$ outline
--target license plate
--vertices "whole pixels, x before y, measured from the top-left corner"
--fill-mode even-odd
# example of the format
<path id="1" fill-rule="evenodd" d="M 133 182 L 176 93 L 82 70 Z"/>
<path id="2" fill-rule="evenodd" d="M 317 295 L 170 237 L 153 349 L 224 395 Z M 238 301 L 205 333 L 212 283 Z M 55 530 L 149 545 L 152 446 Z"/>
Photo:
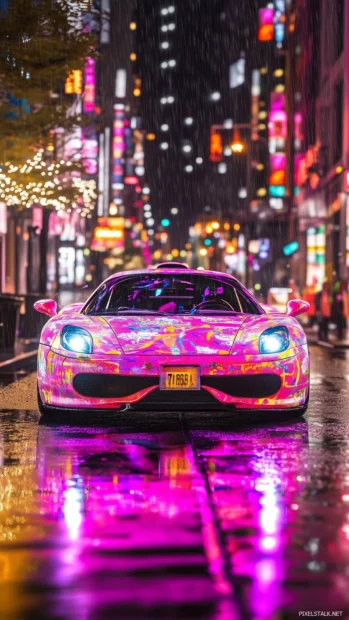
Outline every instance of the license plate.
<path id="1" fill-rule="evenodd" d="M 199 367 L 162 367 L 160 375 L 160 390 L 199 390 L 200 386 Z"/>

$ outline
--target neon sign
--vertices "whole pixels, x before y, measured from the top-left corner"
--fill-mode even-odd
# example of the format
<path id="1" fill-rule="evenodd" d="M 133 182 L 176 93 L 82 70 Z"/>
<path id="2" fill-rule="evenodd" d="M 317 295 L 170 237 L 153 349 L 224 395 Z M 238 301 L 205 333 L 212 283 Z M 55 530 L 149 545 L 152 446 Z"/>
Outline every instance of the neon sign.
<path id="1" fill-rule="evenodd" d="M 95 60 L 92 58 L 87 58 L 85 63 L 85 67 L 84 71 L 85 81 L 84 100 L 83 109 L 85 113 L 90 113 L 94 111 L 95 99 Z"/>
<path id="2" fill-rule="evenodd" d="M 125 119 L 124 104 L 116 104 L 114 107 L 113 140 L 113 171 L 112 175 L 113 193 L 113 201 L 121 197 L 124 184 L 124 169 L 123 162 L 125 147 Z"/>
<path id="3" fill-rule="evenodd" d="M 80 70 L 73 70 L 67 78 L 65 84 L 65 93 L 68 94 L 81 94 L 82 92 L 82 71 Z"/>
<path id="4" fill-rule="evenodd" d="M 97 173 L 97 165 L 98 147 L 98 143 L 96 134 L 93 131 L 90 136 L 88 130 L 84 129 L 83 135 L 82 152 L 82 158 L 85 171 L 88 174 L 93 175 Z"/>
<path id="5" fill-rule="evenodd" d="M 268 41 L 272 41 L 274 37 L 274 10 L 270 8 L 259 9 L 259 23 L 258 36 L 258 40 L 266 42 Z"/>
<path id="6" fill-rule="evenodd" d="M 275 91 L 271 93 L 271 100 L 268 126 L 269 134 L 270 169 L 269 184 L 269 193 L 272 198 L 281 198 L 285 196 L 286 192 L 286 154 L 287 124 L 286 101 L 284 93 L 276 93 Z"/>
<path id="7" fill-rule="evenodd" d="M 220 134 L 215 132 L 211 132 L 210 139 L 210 161 L 215 162 L 220 162 L 222 158 L 223 149 L 222 142 L 222 138 Z"/>
<path id="8" fill-rule="evenodd" d="M 282 47 L 285 37 L 285 24 L 286 20 L 285 11 L 286 9 L 285 4 L 285 0 L 274 0 L 274 37 L 277 47 L 280 48 Z"/>

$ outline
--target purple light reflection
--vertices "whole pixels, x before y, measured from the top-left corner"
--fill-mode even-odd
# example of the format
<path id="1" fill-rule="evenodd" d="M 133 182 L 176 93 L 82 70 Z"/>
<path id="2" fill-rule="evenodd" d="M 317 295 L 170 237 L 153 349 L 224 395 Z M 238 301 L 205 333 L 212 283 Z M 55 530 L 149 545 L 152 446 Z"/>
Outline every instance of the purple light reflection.
<path id="1" fill-rule="evenodd" d="M 67 528 L 70 540 L 75 541 L 79 538 L 80 527 L 82 523 L 82 512 L 84 497 L 84 491 L 76 485 L 76 481 L 67 481 L 67 487 L 63 494 L 63 506 L 62 510 Z"/>

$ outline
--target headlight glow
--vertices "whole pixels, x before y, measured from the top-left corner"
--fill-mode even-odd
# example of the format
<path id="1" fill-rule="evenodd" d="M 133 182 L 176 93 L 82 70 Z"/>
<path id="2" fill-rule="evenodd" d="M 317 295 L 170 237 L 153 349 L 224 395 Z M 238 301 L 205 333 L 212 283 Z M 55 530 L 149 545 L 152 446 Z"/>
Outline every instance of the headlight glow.
<path id="1" fill-rule="evenodd" d="M 289 333 L 286 327 L 281 326 L 277 327 L 272 327 L 264 331 L 261 335 L 259 341 L 259 349 L 260 353 L 265 354 L 273 354 L 282 352 L 286 350 L 289 346 Z"/>
<path id="2" fill-rule="evenodd" d="M 70 326 L 65 326 L 62 331 L 61 336 L 61 341 L 62 347 L 70 351 L 77 353 L 89 354 L 92 353 L 92 348 L 93 344 L 92 337 L 87 330 L 80 327 Z"/>

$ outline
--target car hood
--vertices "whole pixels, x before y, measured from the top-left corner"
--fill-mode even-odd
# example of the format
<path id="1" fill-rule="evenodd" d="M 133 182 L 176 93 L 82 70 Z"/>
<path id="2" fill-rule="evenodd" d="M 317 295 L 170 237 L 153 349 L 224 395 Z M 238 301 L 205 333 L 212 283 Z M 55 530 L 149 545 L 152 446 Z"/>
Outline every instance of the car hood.
<path id="1" fill-rule="evenodd" d="M 112 329 L 122 349 L 125 354 L 164 355 L 228 355 L 232 348 L 235 338 L 247 316 L 243 315 L 224 317 L 162 316 L 152 316 L 132 316 L 104 317 Z"/>

